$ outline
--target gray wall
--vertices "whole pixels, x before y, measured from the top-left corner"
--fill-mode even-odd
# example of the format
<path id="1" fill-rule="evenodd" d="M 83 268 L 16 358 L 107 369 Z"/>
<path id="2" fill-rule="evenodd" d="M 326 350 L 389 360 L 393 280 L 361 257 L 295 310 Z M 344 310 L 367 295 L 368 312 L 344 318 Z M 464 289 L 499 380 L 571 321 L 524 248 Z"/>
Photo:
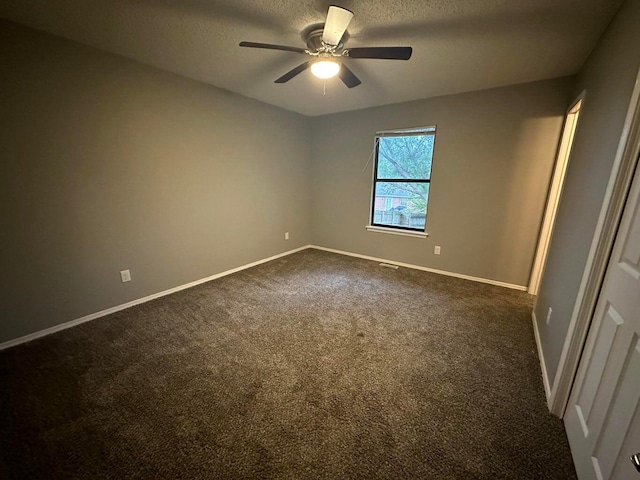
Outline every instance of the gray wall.
<path id="1" fill-rule="evenodd" d="M 312 214 L 313 240 L 316 245 L 477 277 L 524 286 L 528 283 L 563 117 L 570 100 L 573 77 L 411 102 L 320 117 L 313 119 L 313 181 Z M 373 161 L 364 168 L 373 149 L 375 131 L 437 124 L 437 130 L 426 229 L 430 236 L 425 239 L 370 232 L 364 228 L 369 222 Z M 433 255 L 434 245 L 442 246 L 441 256 Z"/>
<path id="2" fill-rule="evenodd" d="M 304 117 L 11 23 L 0 21 L 0 143 L 1 147 L 0 188 L 0 253 L 3 287 L 0 291 L 0 342 L 23 335 L 305 245 L 310 243 L 310 120 Z M 133 282 L 122 284 L 118 275 L 121 269 L 131 269 Z M 291 233 L 291 240 L 284 241 L 285 230 Z"/>
<path id="3" fill-rule="evenodd" d="M 610 173 L 622 130 L 634 84 L 640 65 L 640 0 L 632 0 L 626 2 L 611 23 L 581 71 L 577 81 L 576 95 L 586 89 L 586 97 L 579 121 L 546 266 L 541 285 L 535 310 L 543 353 L 548 371 L 549 381 L 553 383 L 583 272 L 599 215 Z M 548 327 L 545 321 L 549 306 L 554 310 Z"/>

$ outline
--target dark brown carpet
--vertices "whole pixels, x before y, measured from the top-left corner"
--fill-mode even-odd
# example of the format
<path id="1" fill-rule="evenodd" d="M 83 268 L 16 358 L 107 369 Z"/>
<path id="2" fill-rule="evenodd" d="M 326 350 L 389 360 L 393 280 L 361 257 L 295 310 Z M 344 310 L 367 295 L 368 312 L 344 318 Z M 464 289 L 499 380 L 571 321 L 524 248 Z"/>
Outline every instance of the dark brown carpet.
<path id="1" fill-rule="evenodd" d="M 575 479 L 562 422 L 547 412 L 530 319 L 532 300 L 525 293 L 419 271 L 386 269 L 373 262 L 312 250 L 305 251 L 198 286 L 0 353 L 0 477 L 15 479 L 39 478 L 252 479 Z"/>

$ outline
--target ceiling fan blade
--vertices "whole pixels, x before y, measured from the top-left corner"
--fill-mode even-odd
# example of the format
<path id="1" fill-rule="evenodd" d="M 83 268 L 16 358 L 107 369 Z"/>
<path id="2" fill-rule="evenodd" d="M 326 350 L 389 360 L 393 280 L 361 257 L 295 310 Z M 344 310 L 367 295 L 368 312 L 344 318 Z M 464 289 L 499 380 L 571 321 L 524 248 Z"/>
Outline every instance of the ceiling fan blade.
<path id="1" fill-rule="evenodd" d="M 326 44 L 334 46 L 338 45 L 346 30 L 354 14 L 350 11 L 340 7 L 334 6 L 329 6 L 327 17 L 325 24 L 322 37 L 322 41 Z"/>
<path id="2" fill-rule="evenodd" d="M 267 49 L 287 51 L 298 53 L 306 53 L 306 50 L 302 48 L 294 47 L 279 45 L 251 42 L 247 42 L 243 41 L 244 42 L 240 42 L 239 46 L 244 47 Z"/>
<path id="3" fill-rule="evenodd" d="M 285 74 L 276 80 L 275 79 L 275 83 L 285 83 L 293 78 L 308 68 L 309 68 L 312 62 L 308 61 L 296 67 Z"/>
<path id="4" fill-rule="evenodd" d="M 362 47 L 360 48 L 350 48 L 345 50 L 346 54 L 345 55 L 351 58 L 385 59 L 404 60 L 410 59 L 412 52 L 412 47 Z"/>
<path id="5" fill-rule="evenodd" d="M 347 66 L 342 63 L 338 75 L 342 81 L 348 88 L 352 88 L 357 86 L 362 83 L 358 78 Z"/>

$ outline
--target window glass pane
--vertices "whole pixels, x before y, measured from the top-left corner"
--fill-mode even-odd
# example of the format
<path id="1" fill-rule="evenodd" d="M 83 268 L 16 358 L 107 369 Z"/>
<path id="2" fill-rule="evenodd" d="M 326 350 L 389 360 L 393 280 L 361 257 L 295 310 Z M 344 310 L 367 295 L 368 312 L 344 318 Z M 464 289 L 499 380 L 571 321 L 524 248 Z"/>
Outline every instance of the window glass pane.
<path id="1" fill-rule="evenodd" d="M 429 183 L 397 182 L 376 182 L 373 215 L 373 224 L 424 230 L 429 190 Z"/>
<path id="2" fill-rule="evenodd" d="M 379 137 L 378 150 L 377 179 L 430 179 L 434 141 L 434 135 L 407 135 L 405 136 L 387 136 Z"/>

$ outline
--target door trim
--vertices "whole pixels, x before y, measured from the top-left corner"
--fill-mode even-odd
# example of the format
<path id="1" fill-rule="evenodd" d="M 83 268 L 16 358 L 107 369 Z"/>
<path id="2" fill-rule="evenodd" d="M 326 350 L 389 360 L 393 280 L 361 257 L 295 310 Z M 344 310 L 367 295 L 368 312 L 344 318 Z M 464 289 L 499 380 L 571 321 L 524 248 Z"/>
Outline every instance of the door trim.
<path id="1" fill-rule="evenodd" d="M 562 418 L 566 410 L 570 393 L 581 357 L 608 263 L 640 151 L 640 70 L 639 68 L 624 124 L 592 242 L 573 310 L 568 331 L 563 348 L 548 402 L 550 412 Z"/>
<path id="2" fill-rule="evenodd" d="M 579 122 L 580 114 L 585 98 L 585 93 L 584 89 L 574 101 L 566 112 L 558 145 L 556 157 L 550 182 L 546 205 L 543 217 L 537 246 L 528 287 L 528 294 L 537 295 L 545 266 L 558 208 L 561 200 L 566 173 L 571 157 L 572 149 Z"/>

